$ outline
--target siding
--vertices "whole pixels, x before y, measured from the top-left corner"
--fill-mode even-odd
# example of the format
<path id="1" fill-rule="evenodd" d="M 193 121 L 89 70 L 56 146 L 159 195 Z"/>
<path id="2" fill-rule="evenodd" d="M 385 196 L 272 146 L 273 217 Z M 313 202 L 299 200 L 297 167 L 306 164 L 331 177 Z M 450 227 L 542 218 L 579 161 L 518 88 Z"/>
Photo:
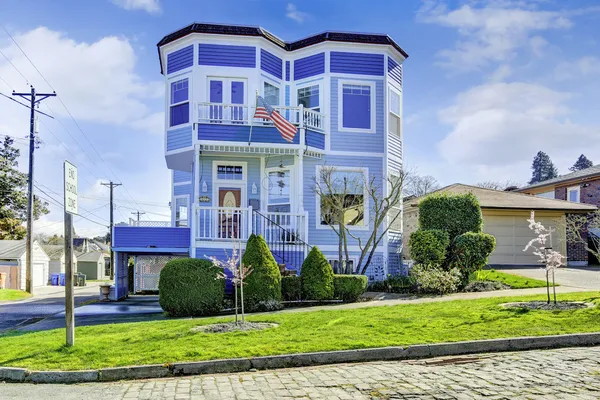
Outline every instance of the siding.
<path id="1" fill-rule="evenodd" d="M 284 100 L 285 102 L 285 106 L 290 106 L 290 85 L 285 85 L 285 96 Z M 285 116 L 288 117 L 289 119 L 289 116 Z"/>
<path id="2" fill-rule="evenodd" d="M 167 75 L 183 69 L 193 66 L 193 45 L 191 45 L 171 53 L 167 55 Z"/>
<path id="3" fill-rule="evenodd" d="M 401 262 L 402 262 L 401 252 L 402 250 L 402 233 L 389 233 L 388 244 L 388 269 L 387 273 L 393 275 L 403 275 L 407 272 L 403 270 Z"/>
<path id="4" fill-rule="evenodd" d="M 325 149 L 325 135 L 321 133 L 313 131 L 307 129 L 305 135 L 305 137 L 306 145 L 314 147 L 320 149 Z"/>
<path id="5" fill-rule="evenodd" d="M 314 55 L 299 59 L 294 61 L 294 80 L 298 80 L 302 79 L 319 74 L 323 74 L 325 71 L 325 53 L 319 53 Z"/>
<path id="6" fill-rule="evenodd" d="M 182 184 L 184 185 L 179 185 L 173 186 L 173 192 L 174 196 L 189 195 L 191 196 L 192 192 L 192 184 Z"/>
<path id="7" fill-rule="evenodd" d="M 189 228 L 162 227 L 128 227 L 122 226 L 114 228 L 114 247 L 117 248 L 136 247 L 177 248 L 189 248 L 190 244 L 190 232 Z"/>
<path id="8" fill-rule="evenodd" d="M 285 64 L 285 79 L 286 81 L 290 81 L 290 61 L 286 61 Z"/>
<path id="9" fill-rule="evenodd" d="M 390 79 L 396 83 L 401 87 L 402 87 L 402 66 L 394 61 L 393 59 L 389 58 L 388 59 L 388 75 Z"/>
<path id="10" fill-rule="evenodd" d="M 349 52 L 336 52 L 332 51 L 330 54 L 330 71 L 333 73 L 343 73 L 352 74 L 371 75 L 384 76 L 384 54 L 378 54 L 357 53 Z"/>
<path id="11" fill-rule="evenodd" d="M 198 140 L 214 140 L 236 142 L 243 142 L 248 143 L 250 127 L 241 125 L 220 125 L 200 124 L 198 127 Z M 275 127 L 264 127 L 254 126 L 252 130 L 252 143 L 265 143 L 288 144 L 282 137 Z M 298 145 L 300 135 L 297 134 L 292 143 Z"/>
<path id="12" fill-rule="evenodd" d="M 192 146 L 192 125 L 184 127 L 167 131 L 167 151 L 177 150 L 178 149 L 190 147 Z"/>
<path id="13" fill-rule="evenodd" d="M 261 49 L 261 70 L 265 71 L 278 78 L 282 80 L 282 70 L 283 64 L 282 59 L 263 49 Z"/>
<path id="14" fill-rule="evenodd" d="M 234 67 L 239 67 L 256 68 L 256 52 L 255 47 L 251 46 L 215 45 L 217 44 L 199 44 L 199 50 L 198 61 L 199 65 L 225 66 Z"/>
<path id="15" fill-rule="evenodd" d="M 173 176 L 173 182 L 175 183 L 188 182 L 192 181 L 192 175 L 190 172 L 182 171 L 175 170 Z"/>
<path id="16" fill-rule="evenodd" d="M 376 133 L 339 132 L 339 111 L 338 86 L 339 78 L 331 77 L 331 114 L 330 116 L 331 150 L 336 151 L 371 152 L 378 152 L 380 153 L 384 151 L 384 114 L 385 110 L 384 101 L 384 90 L 383 81 L 379 80 L 371 80 L 365 79 L 364 82 L 376 82 L 375 87 L 375 101 L 376 111 L 375 121 Z"/>

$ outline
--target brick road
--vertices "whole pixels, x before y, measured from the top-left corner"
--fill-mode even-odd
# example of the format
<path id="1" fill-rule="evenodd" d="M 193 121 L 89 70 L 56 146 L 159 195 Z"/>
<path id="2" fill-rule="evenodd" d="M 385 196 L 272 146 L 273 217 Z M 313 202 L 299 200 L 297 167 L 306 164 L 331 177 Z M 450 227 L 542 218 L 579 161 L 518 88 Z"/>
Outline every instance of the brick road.
<path id="1" fill-rule="evenodd" d="M 216 375 L 97 384 L 59 385 L 0 384 L 0 399 L 29 399 L 58 398 L 62 400 L 83 399 L 87 400 L 104 399 L 328 399 L 469 399 L 477 398 L 500 399 L 600 399 L 600 347 L 522 352 L 432 359 L 424 361 L 381 362 L 339 365 L 246 373 Z"/>

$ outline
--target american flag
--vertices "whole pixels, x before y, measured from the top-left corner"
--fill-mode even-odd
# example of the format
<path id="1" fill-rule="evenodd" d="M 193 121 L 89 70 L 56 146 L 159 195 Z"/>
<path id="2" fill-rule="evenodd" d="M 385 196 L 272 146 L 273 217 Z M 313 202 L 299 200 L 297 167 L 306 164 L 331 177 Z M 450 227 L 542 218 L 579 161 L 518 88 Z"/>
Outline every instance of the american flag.
<path id="1" fill-rule="evenodd" d="M 284 139 L 288 142 L 292 142 L 297 132 L 297 128 L 280 114 L 280 113 L 265 101 L 263 97 L 257 95 L 256 108 L 254 118 L 259 118 L 271 120 Z"/>

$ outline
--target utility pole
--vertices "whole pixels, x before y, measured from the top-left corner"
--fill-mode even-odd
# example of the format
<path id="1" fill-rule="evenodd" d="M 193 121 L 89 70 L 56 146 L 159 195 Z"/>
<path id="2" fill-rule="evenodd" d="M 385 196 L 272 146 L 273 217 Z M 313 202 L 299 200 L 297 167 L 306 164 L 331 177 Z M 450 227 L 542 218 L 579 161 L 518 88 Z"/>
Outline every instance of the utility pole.
<path id="1" fill-rule="evenodd" d="M 136 212 L 131 212 L 131 214 L 137 215 L 137 222 L 141 221 L 140 220 L 140 216 L 146 214 L 145 212 L 135 211 Z"/>
<path id="2" fill-rule="evenodd" d="M 110 279 L 113 280 L 114 278 L 114 263 L 113 240 L 114 220 L 113 188 L 123 185 L 119 183 L 114 183 L 111 181 L 107 183 L 101 183 L 101 185 L 111 188 L 110 189 L 110 234 L 109 232 L 110 238 L 110 247 L 111 245 L 110 254 Z"/>
<path id="3" fill-rule="evenodd" d="M 26 291 L 33 295 L 33 264 L 32 260 L 33 242 L 34 199 L 33 189 L 34 177 L 34 161 L 35 139 L 35 106 L 46 98 L 56 96 L 56 92 L 50 93 L 36 93 L 35 89 L 32 85 L 30 93 L 17 93 L 13 91 L 12 95 L 21 97 L 30 101 L 30 124 L 29 147 L 29 164 L 28 187 L 27 227 L 26 246 Z"/>

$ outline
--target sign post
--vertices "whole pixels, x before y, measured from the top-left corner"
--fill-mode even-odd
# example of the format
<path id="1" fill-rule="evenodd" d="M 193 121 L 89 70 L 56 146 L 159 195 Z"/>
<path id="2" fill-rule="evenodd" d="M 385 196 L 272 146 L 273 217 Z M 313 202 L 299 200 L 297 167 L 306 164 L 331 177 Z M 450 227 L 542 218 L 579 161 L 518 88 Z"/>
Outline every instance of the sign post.
<path id="1" fill-rule="evenodd" d="M 77 167 L 65 160 L 64 165 L 64 212 L 65 240 L 65 307 L 66 329 L 66 346 L 70 347 L 74 345 L 75 338 L 74 333 L 75 324 L 74 315 L 74 296 L 73 285 L 74 287 L 73 277 L 74 273 L 73 268 L 73 240 L 72 236 L 73 226 L 72 221 L 73 215 L 78 215 L 78 190 Z"/>

